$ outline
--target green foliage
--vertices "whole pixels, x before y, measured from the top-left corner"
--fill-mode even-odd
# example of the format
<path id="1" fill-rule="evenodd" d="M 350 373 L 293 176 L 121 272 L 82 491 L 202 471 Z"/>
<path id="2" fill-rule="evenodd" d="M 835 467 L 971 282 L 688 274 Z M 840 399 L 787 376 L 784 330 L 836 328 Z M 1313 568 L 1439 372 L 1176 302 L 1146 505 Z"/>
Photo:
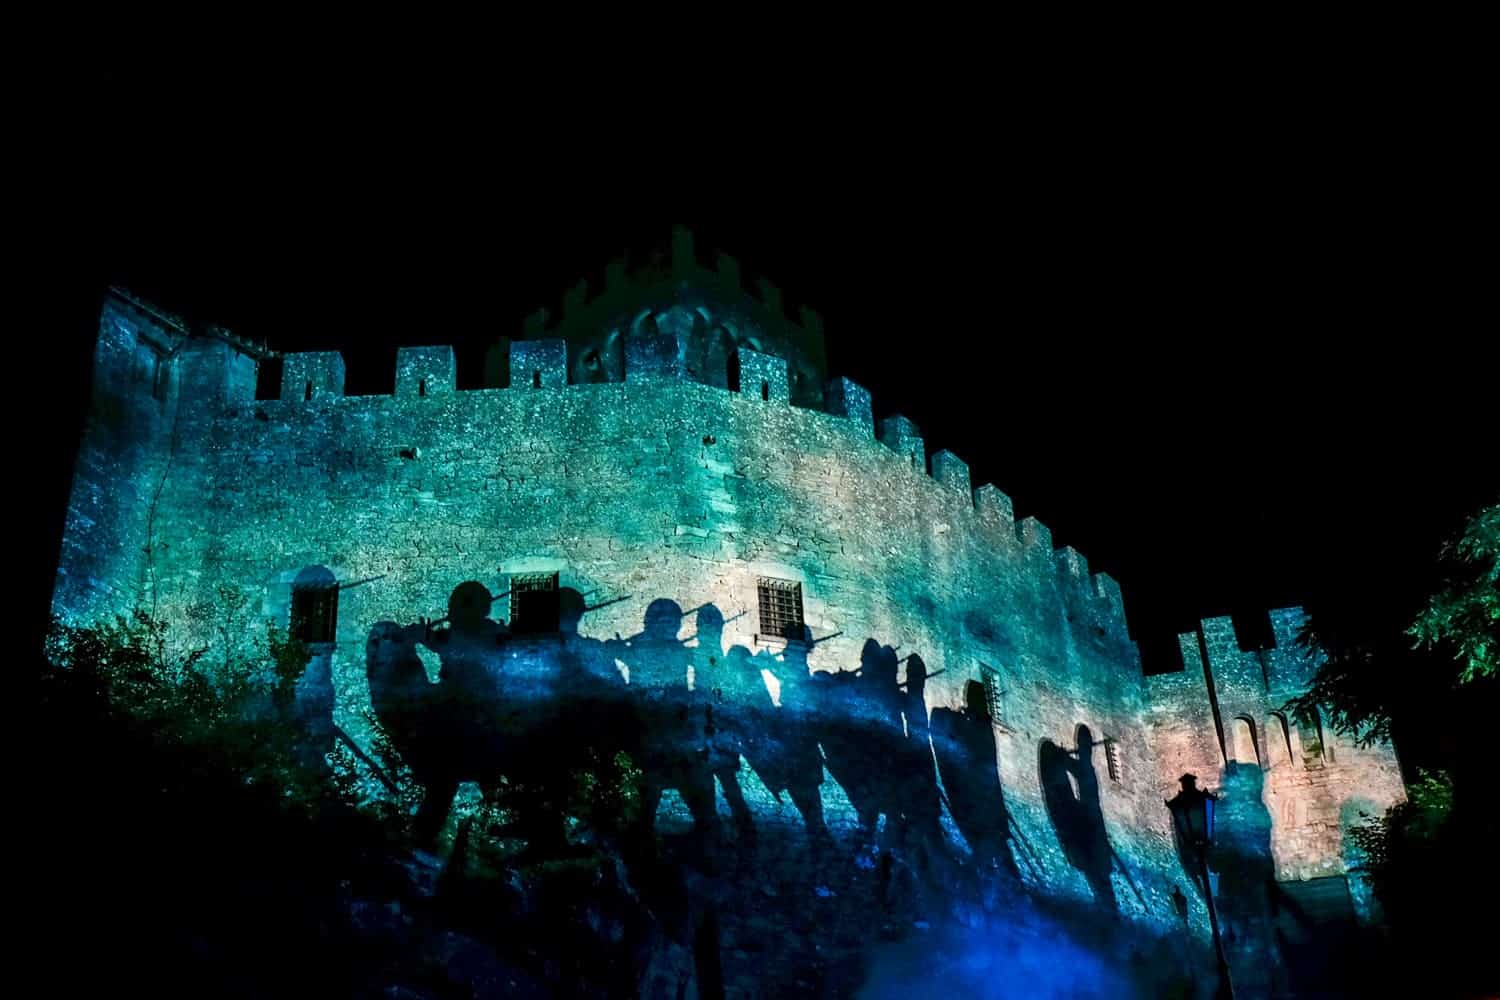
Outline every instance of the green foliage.
<path id="1" fill-rule="evenodd" d="M 371 751 L 382 767 L 387 778 L 395 785 L 397 790 L 394 795 L 379 795 L 367 800 L 366 807 L 384 823 L 399 830 L 403 835 L 411 833 L 411 821 L 424 796 L 424 789 L 415 779 L 384 726 L 374 712 L 367 709 L 363 713 L 370 735 Z M 369 783 L 355 777 L 363 771 L 355 760 L 352 751 L 340 742 L 335 749 L 341 763 L 346 765 L 351 785 L 348 795 L 357 799 L 361 788 Z M 336 770 L 344 772 L 345 768 L 336 766 Z"/>
<path id="2" fill-rule="evenodd" d="M 306 730 L 294 716 L 296 686 L 310 660 L 307 646 L 273 625 L 243 644 L 243 652 L 212 656 L 209 646 L 178 650 L 168 624 L 142 610 L 89 626 L 53 621 L 44 652 L 53 672 L 43 677 L 44 684 L 64 684 L 92 699 L 119 728 L 121 737 L 143 736 L 165 752 L 202 760 L 202 769 L 235 773 L 247 784 L 270 788 L 287 804 L 315 808 L 341 795 L 326 766 L 309 760 Z"/>
<path id="3" fill-rule="evenodd" d="M 1370 883 L 1393 925 L 1409 929 L 1416 925 L 1430 932 L 1436 912 L 1432 904 L 1442 897 L 1467 853 L 1462 833 L 1453 820 L 1454 787 L 1448 772 L 1422 770 L 1408 788 L 1409 798 L 1363 824 L 1347 830 L 1361 863 L 1354 869 Z"/>
<path id="4" fill-rule="evenodd" d="M 1444 549 L 1460 570 L 1460 576 L 1449 581 L 1431 600 L 1407 631 L 1419 646 L 1431 647 L 1443 645 L 1451 649 L 1454 657 L 1462 666 L 1460 680 L 1464 682 L 1495 675 L 1500 667 L 1500 503 L 1481 510 L 1468 524 L 1459 540 Z"/>
<path id="5" fill-rule="evenodd" d="M 1442 554 L 1453 568 L 1448 581 L 1405 632 L 1381 622 L 1408 620 L 1416 602 L 1373 609 L 1360 601 L 1343 608 L 1315 609 L 1298 634 L 1298 645 L 1321 663 L 1309 689 L 1283 708 L 1300 716 L 1318 708 L 1327 724 L 1365 746 L 1390 739 L 1393 715 L 1412 702 L 1414 681 L 1438 689 L 1495 675 L 1500 659 L 1500 582 L 1500 507 L 1488 507 L 1470 520 L 1459 541 L 1444 547 Z M 1452 649 L 1452 659 L 1428 655 L 1433 649 Z M 1457 674 L 1445 672 L 1444 663 L 1462 664 Z"/>
<path id="6" fill-rule="evenodd" d="M 641 806 L 639 788 L 642 772 L 625 752 L 621 751 L 604 760 L 592 751 L 586 764 L 574 771 L 572 791 L 567 808 L 568 815 L 587 828 L 612 834 L 630 828 L 636 821 Z"/>
<path id="7" fill-rule="evenodd" d="M 1319 660 L 1319 666 L 1307 691 L 1287 702 L 1281 709 L 1290 717 L 1299 720 L 1320 717 L 1338 732 L 1352 737 L 1362 746 L 1388 741 L 1391 735 L 1392 692 L 1400 683 L 1399 671 L 1405 661 L 1398 650 L 1393 657 L 1388 644 L 1367 636 L 1348 634 L 1316 617 L 1310 617 L 1298 632 L 1297 643 L 1305 652 Z M 1317 750 L 1304 742 L 1304 754 L 1314 755 Z"/>

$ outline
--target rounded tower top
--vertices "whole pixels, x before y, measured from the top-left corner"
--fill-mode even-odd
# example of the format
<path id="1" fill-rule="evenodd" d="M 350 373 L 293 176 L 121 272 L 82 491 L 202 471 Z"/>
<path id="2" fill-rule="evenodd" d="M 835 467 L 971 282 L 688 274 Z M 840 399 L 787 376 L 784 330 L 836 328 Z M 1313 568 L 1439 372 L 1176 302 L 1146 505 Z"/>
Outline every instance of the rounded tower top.
<path id="1" fill-rule="evenodd" d="M 561 318 L 554 324 L 547 309 L 538 310 L 524 323 L 522 339 L 560 338 L 566 341 L 569 383 L 623 381 L 627 345 L 634 341 L 657 341 L 666 354 L 675 356 L 678 370 L 695 381 L 726 386 L 734 381 L 733 360 L 740 346 L 786 360 L 791 401 L 799 405 L 821 406 L 827 373 L 822 320 L 812 309 L 801 308 L 797 322 L 786 316 L 779 288 L 763 278 L 756 281 L 756 296 L 743 289 L 739 262 L 726 254 L 718 254 L 712 267 L 699 264 L 690 230 L 678 226 L 673 232 L 669 262 L 656 255 L 633 269 L 621 258 L 606 267 L 604 288 L 591 298 L 587 282 L 580 282 L 564 296 Z"/>

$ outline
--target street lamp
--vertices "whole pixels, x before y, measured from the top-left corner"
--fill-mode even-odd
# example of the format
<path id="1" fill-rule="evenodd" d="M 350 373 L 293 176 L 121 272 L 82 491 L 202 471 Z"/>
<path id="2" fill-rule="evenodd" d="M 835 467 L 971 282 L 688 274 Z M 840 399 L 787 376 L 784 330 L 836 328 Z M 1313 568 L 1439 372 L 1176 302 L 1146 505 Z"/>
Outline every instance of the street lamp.
<path id="1" fill-rule="evenodd" d="M 1220 935 L 1215 905 L 1208 875 L 1207 852 L 1214 838 L 1214 810 L 1217 798 L 1214 794 L 1197 788 L 1195 775 L 1185 774 L 1180 779 L 1182 790 L 1165 803 L 1172 814 L 1178 835 L 1182 842 L 1190 847 L 1196 856 L 1208 911 L 1219 970 L 1219 995 L 1233 997 L 1228 967 Z"/>

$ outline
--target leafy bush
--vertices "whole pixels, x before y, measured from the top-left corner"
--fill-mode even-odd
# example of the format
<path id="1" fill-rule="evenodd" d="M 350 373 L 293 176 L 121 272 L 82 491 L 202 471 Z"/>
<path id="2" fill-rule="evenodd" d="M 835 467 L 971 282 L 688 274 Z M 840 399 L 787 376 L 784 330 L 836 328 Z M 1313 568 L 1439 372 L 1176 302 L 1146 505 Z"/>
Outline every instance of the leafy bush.
<path id="1" fill-rule="evenodd" d="M 1412 874 L 1410 869 L 1414 862 L 1430 861 L 1447 836 L 1453 810 L 1453 782 L 1447 773 L 1422 770 L 1417 781 L 1409 785 L 1407 800 L 1390 807 L 1383 816 L 1372 818 L 1368 823 L 1350 828 L 1349 835 L 1364 860 L 1359 870 L 1361 875 L 1368 879 L 1383 904 L 1400 909 L 1402 891 Z"/>

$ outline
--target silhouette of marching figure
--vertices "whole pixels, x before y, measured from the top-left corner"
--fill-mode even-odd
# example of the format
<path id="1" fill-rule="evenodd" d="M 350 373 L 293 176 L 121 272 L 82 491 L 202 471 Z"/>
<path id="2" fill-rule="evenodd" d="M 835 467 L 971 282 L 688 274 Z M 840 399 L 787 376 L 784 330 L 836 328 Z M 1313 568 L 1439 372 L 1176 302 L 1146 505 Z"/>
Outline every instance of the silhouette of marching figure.
<path id="1" fill-rule="evenodd" d="M 414 820 L 414 833 L 421 842 L 432 839 L 442 827 L 460 781 L 481 768 L 468 759 L 473 751 L 464 745 L 462 735 L 451 727 L 438 687 L 430 682 L 415 647 L 415 629 L 424 627 L 404 628 L 393 621 L 376 622 L 368 634 L 366 648 L 366 668 L 374 714 L 417 782 L 423 786 L 424 796 Z"/>
<path id="2" fill-rule="evenodd" d="M 497 721 L 501 703 L 497 682 L 507 629 L 487 616 L 493 597 L 482 584 L 472 581 L 459 584 L 449 597 L 446 629 L 424 620 L 405 628 L 383 621 L 372 627 L 367 640 L 366 667 L 375 714 L 426 793 L 414 821 L 414 835 L 428 841 L 442 829 L 459 782 L 468 779 L 490 784 L 506 766 L 506 735 Z M 438 654 L 441 664 L 438 684 L 430 684 L 415 648 L 420 642 Z"/>
<path id="3" fill-rule="evenodd" d="M 1019 870 L 1009 845 L 1009 821 L 997 766 L 997 744 L 983 684 L 970 680 L 965 687 L 965 709 L 957 711 L 945 708 L 934 709 L 931 719 L 932 741 L 950 812 L 980 866 L 1001 868 L 1013 877 L 1019 877 Z"/>
<path id="4" fill-rule="evenodd" d="M 869 637 L 862 648 L 860 668 L 854 671 L 838 671 L 826 682 L 829 710 L 825 715 L 820 734 L 829 772 L 844 790 L 859 819 L 861 839 L 873 841 L 880 815 L 885 813 L 889 824 L 898 814 L 888 774 L 890 763 L 899 754 L 903 737 L 897 681 L 898 662 L 894 649 Z"/>
<path id="5" fill-rule="evenodd" d="M 723 659 L 723 631 L 725 620 L 721 611 L 713 604 L 705 604 L 698 612 L 696 621 L 698 644 L 694 661 L 694 699 L 702 712 L 710 773 L 719 781 L 740 838 L 747 842 L 755 840 L 755 828 L 751 811 L 745 799 L 739 778 L 746 728 L 746 700 L 735 690 L 737 678 L 731 676 Z"/>
<path id="6" fill-rule="evenodd" d="M 469 756 L 480 763 L 477 769 L 487 773 L 498 766 L 502 771 L 510 750 L 510 733 L 498 723 L 503 706 L 499 684 L 501 665 L 509 635 L 504 623 L 488 617 L 494 596 L 479 582 L 467 581 L 457 586 L 449 597 L 447 628 L 422 620 L 410 630 L 415 639 L 438 655 L 440 662 L 438 689 L 446 725 L 452 727 L 454 737 L 463 741 Z"/>
<path id="7" fill-rule="evenodd" d="M 891 762 L 896 775 L 894 787 L 898 811 L 895 843 L 927 856 L 942 844 L 940 820 L 941 805 L 929 733 L 929 722 L 925 699 L 925 683 L 928 676 L 924 661 L 915 653 L 906 659 L 906 679 L 897 689 L 897 702 L 906 727 L 906 738 L 899 743 L 899 753 Z"/>
<path id="8" fill-rule="evenodd" d="M 1070 752 L 1044 738 L 1039 748 L 1039 777 L 1049 815 L 1069 863 L 1084 875 L 1099 905 L 1117 912 L 1118 904 L 1110 876 L 1115 863 L 1114 853 L 1109 843 L 1100 804 L 1098 783 L 1092 759 L 1094 743 L 1090 729 L 1081 723 L 1076 730 L 1077 750 Z"/>
<path id="9" fill-rule="evenodd" d="M 627 665 L 632 706 L 637 720 L 639 740 L 633 756 L 641 772 L 639 828 L 636 833 L 640 843 L 649 842 L 662 793 L 669 788 L 677 788 L 694 819 L 694 833 L 701 847 L 717 843 L 718 823 L 714 792 L 714 775 L 710 769 L 702 711 L 696 712 L 687 685 L 687 670 L 692 653 L 677 637 L 683 613 L 677 602 L 659 597 L 647 606 L 643 631 L 627 640 L 614 639 L 605 643 L 609 652 Z"/>
<path id="10" fill-rule="evenodd" d="M 448 628 L 441 628 L 435 623 L 420 622 L 417 640 L 438 654 L 441 664 L 439 679 L 449 697 L 468 697 L 478 704 L 490 705 L 496 700 L 500 650 L 508 635 L 505 625 L 489 618 L 490 606 L 495 599 L 481 583 L 468 581 L 457 586 L 450 596 L 448 604 Z"/>
<path id="11" fill-rule="evenodd" d="M 734 670 L 746 676 L 748 693 L 755 697 L 759 738 L 749 741 L 750 764 L 764 784 L 778 798 L 786 791 L 803 820 L 809 839 L 815 850 L 831 846 L 832 839 L 825 822 L 820 788 L 823 780 L 823 758 L 811 720 L 818 707 L 816 701 L 817 688 L 810 672 L 808 656 L 813 641 L 806 626 L 797 634 L 789 638 L 780 661 L 766 656 L 766 665 L 779 684 L 780 708 L 776 707 L 761 676 L 759 664 L 740 646 L 730 652 L 735 655 Z"/>
<path id="12" fill-rule="evenodd" d="M 564 587 L 558 591 L 559 633 L 558 669 L 564 696 L 593 696 L 618 687 L 620 679 L 602 641 L 581 635 L 578 630 L 582 618 L 589 610 L 582 593 L 571 587 Z"/>
<path id="13" fill-rule="evenodd" d="M 585 608 L 576 589 L 558 590 L 558 631 L 531 631 L 511 635 L 505 645 L 503 670 L 496 676 L 499 699 L 492 724 L 504 750 L 500 768 L 510 781 L 505 802 L 515 816 L 510 828 L 526 842 L 526 856 L 564 854 L 571 849 L 566 835 L 568 806 L 577 773 L 591 765 L 594 729 L 587 735 L 573 723 L 579 711 L 594 708 L 591 702 L 599 700 L 588 677 L 586 659 L 600 651 L 602 645 L 577 635 L 577 623 Z"/>
<path id="14" fill-rule="evenodd" d="M 579 590 L 567 586 L 559 591 L 559 625 L 557 659 L 558 687 L 564 701 L 564 728 L 570 741 L 599 760 L 611 758 L 619 751 L 632 751 L 639 740 L 631 731 L 630 712 L 625 685 L 614 665 L 614 658 L 605 642 L 579 634 L 581 618 L 590 610 Z"/>

